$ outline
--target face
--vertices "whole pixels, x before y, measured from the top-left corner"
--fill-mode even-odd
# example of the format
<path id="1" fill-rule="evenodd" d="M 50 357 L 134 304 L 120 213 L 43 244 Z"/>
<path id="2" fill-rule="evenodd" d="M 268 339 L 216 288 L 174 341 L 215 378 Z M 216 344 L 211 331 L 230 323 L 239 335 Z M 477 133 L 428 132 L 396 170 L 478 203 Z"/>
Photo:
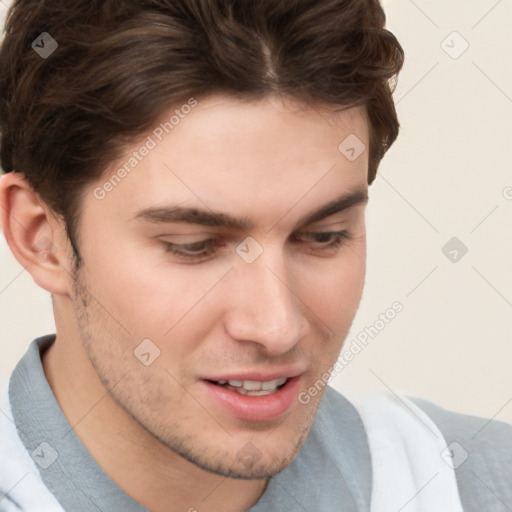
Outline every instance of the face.
<path id="1" fill-rule="evenodd" d="M 355 108 L 335 113 L 326 108 L 298 105 L 273 96 L 250 104 L 220 94 L 202 99 L 168 133 L 157 130 L 148 133 L 104 177 L 85 190 L 83 212 L 79 225 L 79 246 L 83 260 L 72 301 L 80 340 L 99 378 L 120 407 L 162 443 L 199 466 L 222 475 L 243 478 L 263 478 L 276 474 L 290 463 L 308 434 L 324 388 L 306 404 L 300 398 L 335 362 L 359 304 L 364 280 L 366 247 L 364 218 L 368 163 L 367 150 L 356 158 L 348 158 L 337 148 L 350 134 L 368 147 L 368 129 L 363 110 Z M 111 178 L 127 161 L 129 171 Z"/>

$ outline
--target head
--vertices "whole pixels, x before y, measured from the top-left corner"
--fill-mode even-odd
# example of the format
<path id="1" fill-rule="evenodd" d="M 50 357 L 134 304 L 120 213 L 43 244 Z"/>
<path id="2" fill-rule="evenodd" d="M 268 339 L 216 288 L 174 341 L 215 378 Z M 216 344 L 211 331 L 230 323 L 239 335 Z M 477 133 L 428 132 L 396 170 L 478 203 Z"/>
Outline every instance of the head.
<path id="1" fill-rule="evenodd" d="M 394 36 L 384 29 L 384 14 L 376 0 L 304 0 L 241 2 L 230 0 L 87 0 L 19 0 L 12 6 L 0 55 L 0 112 L 2 179 L 2 224 L 12 251 L 38 284 L 53 293 L 58 343 L 76 346 L 74 361 L 109 394 L 126 416 L 167 447 L 199 466 L 230 477 L 261 478 L 275 474 L 289 464 L 308 434 L 323 393 L 317 393 L 306 406 L 297 399 L 335 363 L 356 312 L 363 288 L 366 253 L 364 213 L 368 187 L 375 178 L 379 162 L 399 132 L 390 83 L 402 67 L 403 53 Z M 260 397 L 241 395 L 236 381 L 245 381 L 245 387 L 265 385 Z"/>

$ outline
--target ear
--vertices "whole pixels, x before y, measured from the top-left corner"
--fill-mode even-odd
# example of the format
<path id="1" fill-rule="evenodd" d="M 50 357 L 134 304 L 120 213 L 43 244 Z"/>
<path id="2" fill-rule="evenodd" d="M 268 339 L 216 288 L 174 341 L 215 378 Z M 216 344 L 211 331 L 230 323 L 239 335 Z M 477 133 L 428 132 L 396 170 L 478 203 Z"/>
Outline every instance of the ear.
<path id="1" fill-rule="evenodd" d="M 54 294 L 69 295 L 72 286 L 71 265 L 72 261 L 65 229 L 64 223 L 56 217 L 35 192 L 25 179 L 23 174 L 18 172 L 10 172 L 0 178 L 0 217 L 4 235 L 11 250 L 18 262 L 29 272 L 36 283 L 41 287 Z"/>

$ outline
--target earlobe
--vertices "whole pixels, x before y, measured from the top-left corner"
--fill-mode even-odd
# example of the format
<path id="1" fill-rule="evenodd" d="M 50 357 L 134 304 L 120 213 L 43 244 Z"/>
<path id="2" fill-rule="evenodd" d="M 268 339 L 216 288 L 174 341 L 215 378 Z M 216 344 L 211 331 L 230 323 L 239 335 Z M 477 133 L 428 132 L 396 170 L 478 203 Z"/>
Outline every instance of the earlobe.
<path id="1" fill-rule="evenodd" d="M 71 280 L 70 269 L 70 258 L 66 250 L 66 238 L 62 223 L 52 215 L 51 211 L 42 201 L 25 179 L 23 174 L 18 172 L 10 172 L 0 178 L 0 217 L 4 235 L 11 250 L 18 262 L 29 272 L 36 283 L 51 293 L 63 295 L 69 294 Z"/>

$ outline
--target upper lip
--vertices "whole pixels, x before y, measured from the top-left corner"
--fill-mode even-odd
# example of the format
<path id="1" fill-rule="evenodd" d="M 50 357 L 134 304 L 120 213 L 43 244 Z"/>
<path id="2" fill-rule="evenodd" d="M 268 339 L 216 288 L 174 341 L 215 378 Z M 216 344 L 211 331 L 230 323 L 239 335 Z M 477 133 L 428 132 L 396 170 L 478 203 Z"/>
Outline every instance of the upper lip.
<path id="1" fill-rule="evenodd" d="M 273 370 L 247 371 L 232 372 L 214 376 L 201 377 L 203 380 L 214 381 L 219 381 L 223 380 L 227 381 L 231 380 L 244 381 L 255 381 L 266 382 L 282 378 L 291 378 L 302 374 L 305 370 L 298 367 L 289 367 L 287 368 L 277 369 Z"/>

